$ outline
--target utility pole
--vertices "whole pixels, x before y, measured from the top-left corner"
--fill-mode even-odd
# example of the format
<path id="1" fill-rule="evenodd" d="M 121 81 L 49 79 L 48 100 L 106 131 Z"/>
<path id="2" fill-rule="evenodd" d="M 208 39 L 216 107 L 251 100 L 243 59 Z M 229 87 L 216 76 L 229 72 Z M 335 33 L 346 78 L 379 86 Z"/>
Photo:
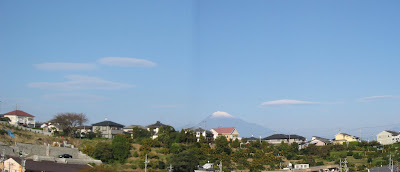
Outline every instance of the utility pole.
<path id="1" fill-rule="evenodd" d="M 147 172 L 147 165 L 150 161 L 147 160 L 147 153 L 146 155 L 145 160 L 144 164 L 145 162 L 145 172 Z"/>
<path id="2" fill-rule="evenodd" d="M 216 165 L 220 168 L 219 172 L 223 172 L 222 169 L 222 161 L 221 159 L 220 164 Z"/>
<path id="3" fill-rule="evenodd" d="M 393 172 L 394 169 L 393 164 L 393 158 L 392 160 L 391 155 L 390 153 L 389 164 L 388 168 L 389 168 L 391 172 Z"/>
<path id="4" fill-rule="evenodd" d="M 168 172 L 173 172 L 173 167 L 171 163 L 169 167 L 166 168 L 168 168 Z"/>
<path id="5" fill-rule="evenodd" d="M 349 170 L 347 166 L 347 162 L 348 164 L 347 159 L 346 157 L 345 160 L 342 162 L 344 165 L 343 169 L 344 167 L 344 172 L 348 172 Z"/>

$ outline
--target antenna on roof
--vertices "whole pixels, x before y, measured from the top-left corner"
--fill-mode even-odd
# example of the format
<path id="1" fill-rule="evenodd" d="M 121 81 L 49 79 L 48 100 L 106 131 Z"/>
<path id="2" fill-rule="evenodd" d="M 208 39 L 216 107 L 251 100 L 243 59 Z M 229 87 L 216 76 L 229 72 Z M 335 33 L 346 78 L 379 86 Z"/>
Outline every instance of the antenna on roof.
<path id="1" fill-rule="evenodd" d="M 108 120 L 106 115 L 105 120 L 106 122 Z"/>

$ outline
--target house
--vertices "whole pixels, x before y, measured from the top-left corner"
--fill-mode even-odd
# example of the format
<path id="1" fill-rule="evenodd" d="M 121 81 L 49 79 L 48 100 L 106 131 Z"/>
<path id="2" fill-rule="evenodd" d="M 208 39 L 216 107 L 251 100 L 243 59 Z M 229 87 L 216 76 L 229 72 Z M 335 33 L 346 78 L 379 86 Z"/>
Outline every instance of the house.
<path id="1" fill-rule="evenodd" d="M 63 130 L 61 126 L 57 123 L 44 123 L 39 127 L 43 129 L 43 131 L 54 133 L 55 132 L 59 132 Z"/>
<path id="2" fill-rule="evenodd" d="M 8 117 L 10 120 L 10 124 L 18 125 L 22 125 L 30 127 L 35 127 L 35 116 L 32 115 L 23 111 L 19 110 L 14 110 L 16 111 L 7 112 L 9 113 L 4 114 L 4 117 Z"/>
<path id="3" fill-rule="evenodd" d="M 231 127 L 227 127 L 223 128 L 222 127 L 218 128 L 214 128 L 210 130 L 212 133 L 215 140 L 218 136 L 224 136 L 228 141 L 231 140 L 239 139 L 239 134 L 237 130 L 235 129 L 237 128 Z"/>
<path id="4" fill-rule="evenodd" d="M 273 134 L 273 135 L 263 138 L 262 141 L 266 141 L 271 144 L 276 144 L 287 143 L 291 144 L 292 143 L 296 143 L 300 144 L 306 141 L 306 138 L 302 136 L 296 135 L 277 134 L 276 134 Z"/>
<path id="5" fill-rule="evenodd" d="M 0 169 L 4 169 L 5 171 L 14 172 L 34 172 L 47 171 L 68 172 L 76 172 L 80 170 L 80 169 L 84 169 L 91 168 L 91 166 L 84 164 L 73 164 L 59 163 L 52 161 L 35 161 L 31 159 L 26 159 L 25 162 L 25 167 L 22 166 L 22 162 L 20 158 L 18 157 L 12 157 L 4 161 L 4 166 L 3 168 L 3 163 L 0 163 Z"/>
<path id="6" fill-rule="evenodd" d="M 205 164 L 201 166 L 202 165 L 198 165 L 198 170 L 194 170 L 194 172 L 212 172 L 216 171 L 214 169 L 214 164 L 209 162 Z"/>
<path id="7" fill-rule="evenodd" d="M 316 136 L 314 136 L 311 138 L 311 142 L 315 144 L 317 146 L 324 146 L 332 143 L 331 140 L 324 138 Z"/>
<path id="8" fill-rule="evenodd" d="M 295 164 L 294 167 L 295 170 L 308 169 L 310 168 L 309 164 Z"/>
<path id="9" fill-rule="evenodd" d="M 147 129 L 147 128 L 140 125 L 129 125 L 131 126 L 127 126 L 123 128 L 123 131 L 126 132 L 130 133 L 134 130 L 133 129 L 137 127 L 143 129 Z"/>
<path id="10" fill-rule="evenodd" d="M 355 136 L 350 135 L 345 133 L 339 133 L 335 135 L 335 138 L 333 142 L 335 144 L 343 144 L 344 142 L 348 143 L 349 142 L 359 142 L 360 140 L 360 138 Z"/>
<path id="11" fill-rule="evenodd" d="M 116 135 L 118 134 L 122 134 L 123 132 L 122 128 L 124 127 L 123 125 L 110 121 L 108 121 L 107 119 L 104 121 L 93 124 L 92 125 L 92 131 L 97 134 L 100 134 L 102 138 L 103 137 L 108 138 L 112 138 Z"/>
<path id="12" fill-rule="evenodd" d="M 25 172 L 25 168 L 21 165 L 20 164 L 20 163 L 16 161 L 12 158 L 10 158 L 4 161 L 4 162 L 0 164 L 0 169 L 4 169 L 10 172 Z"/>
<path id="13" fill-rule="evenodd" d="M 158 121 L 154 124 L 152 124 L 147 126 L 147 130 L 151 132 L 152 136 L 152 139 L 154 139 L 158 137 L 158 134 L 160 127 L 165 127 L 168 125 L 163 124 L 159 121 Z"/>
<path id="14" fill-rule="evenodd" d="M 80 133 L 80 137 L 87 137 L 89 133 L 93 132 L 92 128 L 94 127 L 91 126 L 80 126 L 76 127 L 77 131 L 76 131 L 79 136 Z"/>
<path id="15" fill-rule="evenodd" d="M 383 131 L 377 135 L 377 140 L 380 144 L 385 145 L 392 144 L 398 142 L 399 142 L 400 137 L 400 133 L 395 131 L 394 131 L 387 130 Z"/>
<path id="16" fill-rule="evenodd" d="M 258 141 L 256 140 L 260 138 L 253 137 L 253 136 L 245 139 L 247 139 L 247 142 L 251 142 L 256 141 Z M 260 140 L 261 140 L 262 139 L 260 139 Z"/>
<path id="17" fill-rule="evenodd" d="M 397 165 L 393 165 L 393 171 L 390 167 L 390 166 L 375 167 L 368 169 L 368 172 L 388 172 L 399 171 L 400 169 L 400 167 Z"/>
<path id="18" fill-rule="evenodd" d="M 200 136 L 203 136 L 205 139 L 207 143 L 211 143 L 213 140 L 213 133 L 211 131 L 207 130 L 204 129 L 199 127 L 200 128 L 189 128 L 185 129 L 185 131 L 189 130 L 194 132 L 198 143 L 200 140 Z"/>

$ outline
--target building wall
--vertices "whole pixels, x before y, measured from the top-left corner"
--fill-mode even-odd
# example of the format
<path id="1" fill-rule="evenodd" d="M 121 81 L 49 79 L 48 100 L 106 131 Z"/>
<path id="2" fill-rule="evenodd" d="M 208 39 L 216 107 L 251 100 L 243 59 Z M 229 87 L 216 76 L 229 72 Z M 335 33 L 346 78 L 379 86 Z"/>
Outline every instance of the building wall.
<path id="1" fill-rule="evenodd" d="M 19 116 L 15 115 L 4 115 L 4 117 L 8 117 L 11 121 L 10 120 L 10 124 L 15 124 L 24 123 L 31 127 L 34 127 L 35 123 L 35 121 L 34 117 Z"/>
<path id="2" fill-rule="evenodd" d="M 4 163 L 4 170 L 11 172 L 24 172 L 24 170 L 23 170 L 21 165 L 18 163 L 22 163 L 20 162 L 18 162 L 11 158 L 7 159 Z M 3 169 L 3 164 L 0 164 L 0 169 Z"/>
<path id="3" fill-rule="evenodd" d="M 357 139 L 353 136 L 342 134 L 338 134 L 335 136 L 335 140 L 340 141 L 347 142 L 360 141 Z"/>
<path id="4" fill-rule="evenodd" d="M 399 138 L 398 136 L 394 136 L 390 133 L 385 131 L 383 131 L 377 135 L 377 141 L 383 145 L 394 144 L 392 143 L 399 142 Z"/>

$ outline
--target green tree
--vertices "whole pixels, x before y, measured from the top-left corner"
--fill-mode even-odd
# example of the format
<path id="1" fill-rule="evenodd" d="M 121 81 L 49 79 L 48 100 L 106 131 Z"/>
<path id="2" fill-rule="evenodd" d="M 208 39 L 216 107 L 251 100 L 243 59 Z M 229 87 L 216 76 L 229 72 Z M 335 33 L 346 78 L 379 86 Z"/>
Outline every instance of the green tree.
<path id="1" fill-rule="evenodd" d="M 64 134 L 71 137 L 75 132 L 77 130 L 76 128 L 77 126 L 81 126 L 82 124 L 87 122 L 88 120 L 85 114 L 81 113 L 73 113 L 67 112 L 69 113 L 60 113 L 54 116 L 53 119 L 50 120 L 50 122 L 59 124 L 62 127 Z"/>
<path id="2" fill-rule="evenodd" d="M 215 141 L 215 149 L 217 154 L 219 154 L 223 152 L 224 152 L 229 155 L 231 152 L 231 148 L 229 146 L 229 142 L 227 140 L 224 136 L 218 136 Z"/>
<path id="3" fill-rule="evenodd" d="M 231 147 L 234 148 L 239 148 L 240 147 L 240 143 L 238 139 L 237 138 L 232 142 Z"/>
<path id="4" fill-rule="evenodd" d="M 107 142 L 98 142 L 95 147 L 94 156 L 94 158 L 98 159 L 104 162 L 111 162 L 113 161 L 113 157 L 112 148 L 111 144 Z"/>
<path id="5" fill-rule="evenodd" d="M 126 135 L 119 134 L 115 136 L 112 141 L 112 150 L 114 159 L 115 159 L 120 162 L 124 162 L 126 158 L 128 158 L 130 151 L 131 146 L 130 142 L 130 138 Z"/>
<path id="6" fill-rule="evenodd" d="M 133 128 L 132 131 L 132 137 L 136 142 L 140 142 L 141 140 L 145 138 L 149 138 L 151 135 L 150 131 L 146 130 L 147 129 L 140 128 L 137 126 Z"/>
<path id="7" fill-rule="evenodd" d="M 169 163 L 173 165 L 174 167 L 174 171 L 177 172 L 183 172 L 194 171 L 196 167 L 199 163 L 199 161 L 196 156 L 194 156 L 193 150 L 189 150 L 191 149 L 178 153 L 180 154 L 173 154 L 170 158 Z"/>

